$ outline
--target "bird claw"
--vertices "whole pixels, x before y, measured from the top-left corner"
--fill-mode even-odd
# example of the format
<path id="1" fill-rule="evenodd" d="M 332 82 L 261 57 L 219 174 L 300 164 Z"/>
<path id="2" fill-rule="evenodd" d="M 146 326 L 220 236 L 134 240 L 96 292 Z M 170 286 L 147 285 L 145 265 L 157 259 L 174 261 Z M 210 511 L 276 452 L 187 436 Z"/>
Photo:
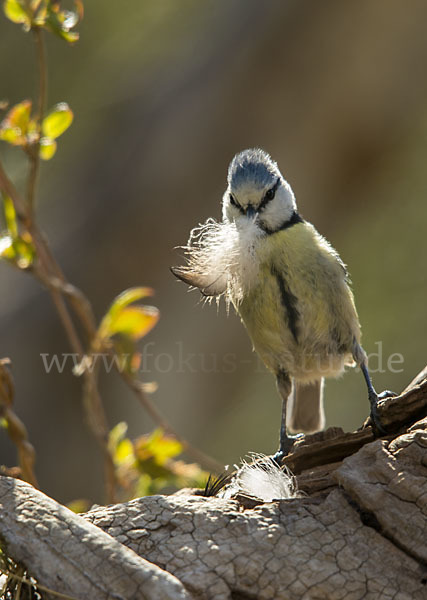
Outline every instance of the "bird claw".
<path id="1" fill-rule="evenodd" d="M 277 464 L 277 466 L 281 466 L 282 461 L 287 454 L 287 452 L 283 452 L 282 450 L 278 450 L 271 458 L 273 462 Z"/>
<path id="2" fill-rule="evenodd" d="M 379 394 L 373 393 L 375 392 L 369 394 L 369 398 L 371 409 L 370 417 L 375 430 L 381 435 L 386 435 L 387 431 L 382 425 L 378 412 L 378 401 L 381 400 L 397 396 L 395 393 L 388 390 L 385 390 Z"/>
<path id="3" fill-rule="evenodd" d="M 297 434 L 295 435 L 288 435 L 280 441 L 280 447 L 278 451 L 272 456 L 272 460 L 280 467 L 283 459 L 289 454 L 295 442 L 303 438 L 305 434 Z"/>
<path id="4" fill-rule="evenodd" d="M 397 397 L 399 395 L 389 390 L 385 390 L 376 396 L 379 398 L 377 399 L 381 400 L 393 397 Z"/>
<path id="5" fill-rule="evenodd" d="M 372 405 L 371 410 L 370 417 L 375 430 L 377 431 L 380 436 L 385 435 L 386 431 L 382 425 L 378 414 L 377 407 Z"/>

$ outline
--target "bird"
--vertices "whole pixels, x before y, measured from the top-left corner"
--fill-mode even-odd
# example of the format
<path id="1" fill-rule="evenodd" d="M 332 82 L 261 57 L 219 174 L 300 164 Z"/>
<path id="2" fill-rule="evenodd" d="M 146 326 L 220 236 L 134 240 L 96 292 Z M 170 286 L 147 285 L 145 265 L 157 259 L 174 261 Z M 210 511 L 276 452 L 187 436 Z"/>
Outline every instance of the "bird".
<path id="1" fill-rule="evenodd" d="M 393 394 L 387 391 L 377 395 L 368 370 L 366 353 L 361 345 L 361 329 L 347 268 L 334 248 L 299 212 L 293 190 L 281 173 L 277 164 L 265 150 L 254 148 L 237 153 L 229 164 L 226 190 L 222 199 L 222 222 L 211 219 L 192 229 L 185 251 L 186 265 L 170 268 L 175 276 L 193 288 L 197 288 L 207 300 L 224 298 L 228 307 L 233 306 L 247 330 L 254 349 L 275 377 L 282 404 L 279 447 L 273 458 L 280 464 L 302 433 L 312 433 L 324 429 L 323 383 L 326 377 L 339 377 L 347 366 L 359 366 L 367 386 L 371 420 L 377 433 L 385 433 L 378 414 L 378 400 Z"/>

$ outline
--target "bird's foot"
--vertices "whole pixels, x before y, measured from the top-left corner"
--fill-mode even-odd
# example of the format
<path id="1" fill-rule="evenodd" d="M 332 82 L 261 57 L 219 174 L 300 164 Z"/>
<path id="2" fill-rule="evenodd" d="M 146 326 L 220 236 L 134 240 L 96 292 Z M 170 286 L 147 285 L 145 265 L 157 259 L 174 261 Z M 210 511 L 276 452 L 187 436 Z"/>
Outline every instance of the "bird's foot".
<path id="1" fill-rule="evenodd" d="M 387 433 L 381 422 L 378 412 L 378 401 L 388 398 L 397 396 L 397 394 L 388 390 L 386 390 L 378 394 L 372 391 L 369 395 L 369 400 L 371 408 L 370 416 L 375 430 L 377 431 L 380 436 Z"/>
<path id="2" fill-rule="evenodd" d="M 397 397 L 395 396 L 399 395 L 394 392 L 389 390 L 384 390 L 384 391 L 380 393 L 377 395 L 379 400 L 380 400 L 392 397 Z"/>
<path id="3" fill-rule="evenodd" d="M 280 447 L 278 451 L 272 456 L 272 460 L 280 467 L 283 459 L 288 455 L 293 446 L 295 442 L 303 438 L 305 434 L 288 435 L 288 434 L 280 440 Z"/>

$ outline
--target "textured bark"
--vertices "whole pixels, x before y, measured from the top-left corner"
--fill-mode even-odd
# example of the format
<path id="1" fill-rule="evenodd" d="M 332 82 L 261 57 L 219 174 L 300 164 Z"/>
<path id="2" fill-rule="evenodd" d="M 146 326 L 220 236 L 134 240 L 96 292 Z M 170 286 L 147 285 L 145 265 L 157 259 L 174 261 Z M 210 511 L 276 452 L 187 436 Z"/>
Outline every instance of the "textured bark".
<path id="1" fill-rule="evenodd" d="M 264 503 L 258 500 L 206 498 L 187 490 L 172 496 L 145 497 L 127 503 L 95 508 L 82 516 L 77 516 L 25 483 L 8 478 L 0 478 L 0 532 L 12 557 L 24 564 L 39 583 L 78 598 L 193 598 L 221 600 L 266 599 L 374 599 L 423 600 L 427 598 L 427 417 L 419 418 L 427 414 L 427 369 L 399 397 L 383 402 L 381 416 L 394 434 L 375 440 L 370 427 L 349 435 L 335 429 L 312 436 L 298 446 L 286 460 L 298 473 L 299 484 L 310 496 Z"/>
<path id="2" fill-rule="evenodd" d="M 39 583 L 53 590 L 81 599 L 93 598 L 102 599 L 186 599 L 191 598 L 176 578 L 145 560 L 101 530 L 24 482 L 7 477 L 0 477 L 0 533 L 6 546 L 7 553 L 17 561 L 24 563 Z"/>

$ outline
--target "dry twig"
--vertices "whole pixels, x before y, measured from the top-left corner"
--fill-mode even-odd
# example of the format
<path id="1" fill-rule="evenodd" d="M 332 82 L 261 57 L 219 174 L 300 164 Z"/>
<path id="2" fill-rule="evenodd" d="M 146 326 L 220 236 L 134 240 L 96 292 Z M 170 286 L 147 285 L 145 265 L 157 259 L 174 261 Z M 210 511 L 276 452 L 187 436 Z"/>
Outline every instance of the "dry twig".
<path id="1" fill-rule="evenodd" d="M 36 222 L 34 212 L 34 202 L 40 165 L 39 140 L 26 151 L 30 164 L 26 202 L 21 196 L 0 163 L 0 189 L 11 198 L 19 221 L 23 229 L 30 234 L 36 251 L 35 261 L 26 271 L 33 274 L 40 283 L 48 290 L 71 347 L 81 361 L 85 355 L 85 348 L 92 348 L 97 333 L 96 323 L 90 302 L 80 289 L 69 283 L 51 251 L 48 242 Z M 109 426 L 98 387 L 98 368 L 83 370 L 84 383 L 83 404 L 87 421 L 102 450 L 103 455 L 107 498 L 109 502 L 114 502 L 117 482 L 113 460 L 108 445 Z M 159 426 L 176 437 L 181 443 L 186 451 L 204 467 L 217 472 L 222 468 L 216 461 L 195 448 L 185 439 L 177 433 L 145 395 L 141 383 L 121 371 L 123 378 L 137 396 L 141 404 Z M 43 33 L 39 27 L 34 27 L 34 35 L 37 52 L 39 75 L 39 93 L 37 118 L 40 126 L 45 110 L 47 87 L 47 67 Z M 85 343 L 82 342 L 67 304 L 67 299 L 75 317 L 82 327 L 85 335 Z"/>
<path id="2" fill-rule="evenodd" d="M 8 435 L 16 446 L 18 451 L 18 456 L 21 473 L 22 478 L 33 485 L 34 487 L 38 487 L 37 479 L 34 471 L 35 457 L 34 446 L 29 442 L 28 433 L 25 426 L 13 410 L 13 404 L 14 388 L 12 378 L 7 366 L 11 361 L 8 359 L 0 359 L 0 417 L 4 419 L 6 423 Z"/>

